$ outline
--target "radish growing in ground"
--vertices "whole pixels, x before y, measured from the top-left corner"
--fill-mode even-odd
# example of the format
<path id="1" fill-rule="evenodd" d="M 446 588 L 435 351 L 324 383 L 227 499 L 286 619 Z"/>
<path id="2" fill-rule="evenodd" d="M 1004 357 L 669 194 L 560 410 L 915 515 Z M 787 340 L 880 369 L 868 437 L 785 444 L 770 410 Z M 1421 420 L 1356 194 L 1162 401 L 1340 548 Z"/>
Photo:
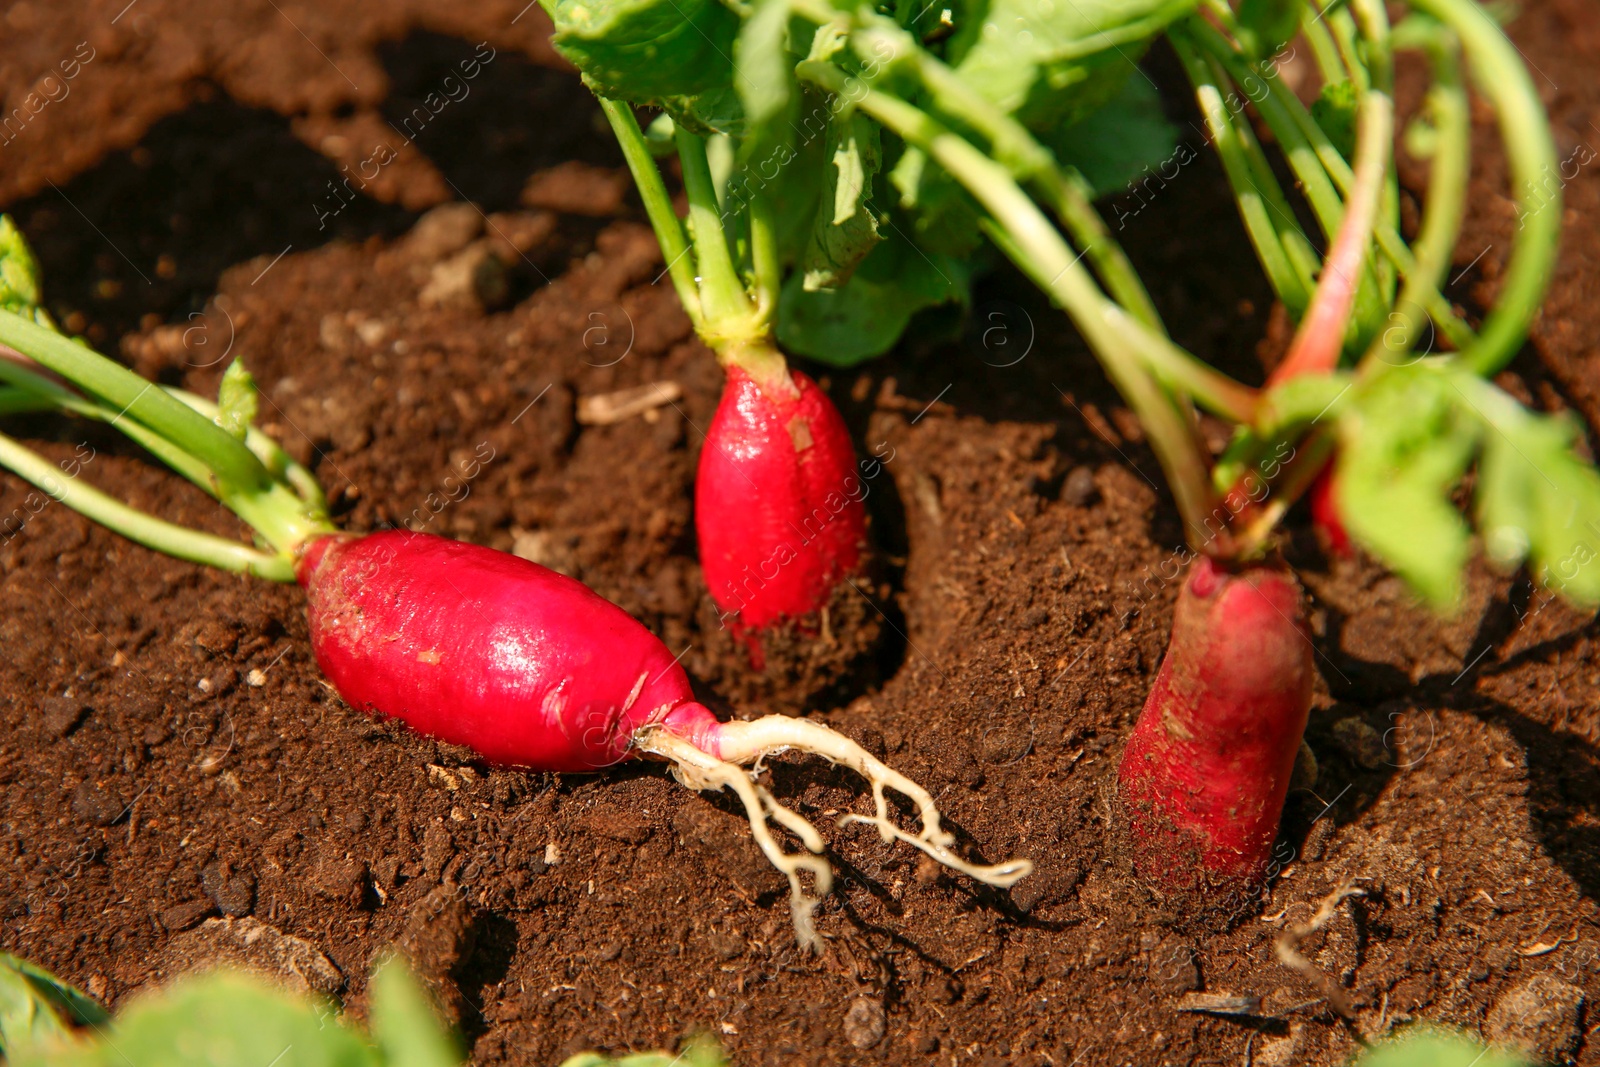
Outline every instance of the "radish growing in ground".
<path id="1" fill-rule="evenodd" d="M 751 190 L 741 204 L 714 176 L 706 137 L 681 126 L 669 131 L 681 165 L 688 206 L 687 229 L 676 213 L 643 133 L 628 105 L 604 98 L 603 107 L 621 144 L 666 259 L 676 290 L 699 335 L 727 372 L 723 395 L 703 442 L 696 479 L 695 522 L 703 574 L 722 624 L 740 638 L 754 671 L 765 671 L 774 635 L 790 626 L 806 639 L 828 631 L 828 605 L 858 568 L 866 541 L 864 494 L 848 433 L 836 406 L 809 376 L 788 367 L 772 336 L 782 270 L 775 197 Z M 795 681 L 781 668 L 773 681 L 780 685 Z M 735 239 L 744 263 L 736 262 Z"/>
<path id="2" fill-rule="evenodd" d="M 965 209 L 937 186 L 911 228 L 947 234 L 953 217 L 982 232 L 1067 313 L 1142 426 L 1172 490 L 1194 561 L 1179 595 L 1169 650 L 1118 769 L 1119 820 L 1133 870 L 1161 893 L 1201 892 L 1199 903 L 1248 900 L 1265 878 L 1316 677 L 1302 590 L 1277 557 L 1273 530 L 1330 463 L 1334 509 L 1353 541 L 1389 565 L 1436 605 L 1455 601 L 1470 537 L 1448 497 L 1475 458 L 1480 466 L 1475 510 L 1492 558 L 1510 567 L 1529 561 L 1538 579 L 1584 604 L 1600 599 L 1600 476 L 1574 454 L 1570 428 L 1529 412 L 1485 379 L 1513 356 L 1548 284 L 1561 217 L 1548 187 L 1556 162 L 1543 107 L 1516 53 L 1494 21 L 1469 0 L 1413 0 L 1404 33 L 1391 34 L 1384 6 L 1363 0 L 1326 11 L 1301 3 L 1273 7 L 1271 25 L 1245 26 L 1226 4 L 1206 3 L 1202 16 L 1177 5 L 1007 5 L 985 23 L 956 23 L 938 39 L 875 10 L 791 0 L 789 10 L 817 28 L 794 78 L 835 110 L 869 118 L 916 156 L 895 177 L 925 176 L 935 166 L 971 200 Z M 1300 327 L 1280 370 L 1258 389 L 1230 379 L 1169 340 L 1135 273 L 1084 193 L 1088 183 L 1054 152 L 1062 116 L 1107 98 L 1132 69 L 1103 55 L 1112 40 L 1135 51 L 1163 30 L 1183 63 L 1269 282 Z M 1470 141 L 1461 55 L 1467 56 L 1500 116 L 1522 221 L 1498 302 L 1475 333 L 1439 294 L 1459 228 Z M 1416 241 L 1400 238 L 1393 163 L 1392 48 L 1423 50 L 1435 77 L 1428 103 L 1434 170 Z M 1277 76 L 1261 42 L 1280 40 L 1284 25 L 1301 27 L 1327 88 L 1314 115 Z M 1277 179 L 1242 103 L 1248 99 L 1281 147 L 1329 252 L 1321 258 Z M 1196 416 L 1197 407 L 1234 424 L 1233 442 L 1214 458 Z M 1421 360 L 1410 353 L 1429 321 L 1456 353 Z M 758 17 L 740 29 L 740 48 L 760 45 Z M 768 85 L 740 94 L 758 104 Z"/>
<path id="3" fill-rule="evenodd" d="M 789 879 L 795 928 L 802 944 L 817 946 L 811 911 L 832 884 L 823 838 L 807 820 L 782 804 L 742 766 L 788 750 L 812 753 L 858 772 L 871 783 L 876 814 L 843 816 L 841 823 L 870 823 L 887 840 L 908 842 L 945 865 L 991 885 L 1008 886 L 1032 870 L 1025 859 L 987 867 L 959 857 L 929 793 L 827 726 L 783 716 L 722 723 L 694 699 L 687 676 L 670 651 L 636 620 L 574 579 L 505 553 L 405 530 L 352 535 L 334 529 L 315 478 L 251 425 L 257 393 L 237 362 L 225 373 L 218 405 L 151 384 L 83 346 L 10 311 L 0 310 L 0 341 L 66 379 L 70 389 L 16 361 L 0 361 L 0 411 L 63 410 L 111 424 L 219 499 L 254 528 L 265 547 L 254 547 L 177 526 L 140 512 L 75 478 L 63 478 L 56 465 L 0 433 L 0 464 L 48 492 L 57 501 L 156 551 L 230 570 L 299 583 L 306 589 L 309 629 L 317 661 L 342 697 L 359 710 L 393 717 L 429 736 L 471 747 L 490 763 L 546 771 L 593 771 L 636 756 L 666 760 L 678 780 L 692 789 L 732 789 L 745 807 L 758 846 Z M 905 832 L 891 820 L 885 790 L 906 795 L 919 809 L 920 833 Z M 806 852 L 785 853 L 767 826 L 769 819 L 799 838 Z"/>

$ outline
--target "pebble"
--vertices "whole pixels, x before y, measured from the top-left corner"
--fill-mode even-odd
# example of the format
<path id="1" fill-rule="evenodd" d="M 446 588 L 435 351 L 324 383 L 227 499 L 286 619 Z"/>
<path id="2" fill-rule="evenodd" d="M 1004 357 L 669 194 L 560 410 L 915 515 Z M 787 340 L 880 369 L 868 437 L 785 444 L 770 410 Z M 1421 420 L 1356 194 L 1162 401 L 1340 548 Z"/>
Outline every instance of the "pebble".
<path id="1" fill-rule="evenodd" d="M 126 810 L 126 804 L 122 799 L 93 782 L 85 781 L 74 789 L 70 806 L 74 814 L 95 826 L 108 827 L 115 823 Z"/>
<path id="2" fill-rule="evenodd" d="M 233 871 L 230 865 L 220 860 L 214 860 L 201 871 L 201 885 L 203 890 L 221 912 L 230 917 L 241 917 L 249 914 L 254 908 L 256 884 L 254 876 L 248 871 Z"/>
<path id="3" fill-rule="evenodd" d="M 1092 470 L 1086 466 L 1076 466 L 1068 473 L 1062 487 L 1061 496 L 1062 501 L 1074 507 L 1087 507 L 1095 501 L 1098 495 L 1098 491 Z"/>
<path id="4" fill-rule="evenodd" d="M 1584 1002 L 1583 990 L 1546 973 L 1533 976 L 1502 994 L 1490 1008 L 1483 1031 L 1491 1041 L 1521 1049 L 1538 1061 L 1556 1064 L 1570 1064 L 1580 1042 L 1580 1012 Z"/>
<path id="5" fill-rule="evenodd" d="M 483 215 L 474 204 L 462 202 L 441 205 L 429 211 L 417 221 L 406 240 L 407 250 L 419 260 L 434 261 L 459 251 L 479 236 L 483 230 Z"/>
<path id="6" fill-rule="evenodd" d="M 1388 754 L 1382 737 L 1375 728 L 1359 718 L 1352 716 L 1341 719 L 1334 723 L 1332 730 L 1335 742 L 1353 760 L 1365 769 L 1376 769 L 1386 761 Z"/>
<path id="7" fill-rule="evenodd" d="M 91 708 L 80 701 L 66 697 L 54 696 L 45 698 L 42 702 L 43 720 L 46 731 L 53 737 L 62 738 L 73 732 L 90 713 Z"/>
<path id="8" fill-rule="evenodd" d="M 844 1018 L 843 1025 L 844 1034 L 852 1046 L 861 1050 L 872 1048 L 882 1040 L 886 1032 L 886 1016 L 881 1004 L 869 998 L 859 998 L 853 1001 Z"/>
<path id="9" fill-rule="evenodd" d="M 201 899 L 171 906 L 162 910 L 158 916 L 163 927 L 172 932 L 182 932 L 193 928 L 215 912 L 216 908 L 213 902 L 208 899 Z"/>

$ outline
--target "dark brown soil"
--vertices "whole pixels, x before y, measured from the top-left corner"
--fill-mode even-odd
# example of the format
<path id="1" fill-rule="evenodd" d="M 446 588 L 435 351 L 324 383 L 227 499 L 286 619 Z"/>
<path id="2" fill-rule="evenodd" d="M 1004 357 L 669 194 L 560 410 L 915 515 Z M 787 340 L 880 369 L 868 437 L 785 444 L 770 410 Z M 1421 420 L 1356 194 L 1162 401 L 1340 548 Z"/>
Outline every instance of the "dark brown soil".
<path id="1" fill-rule="evenodd" d="M 795 950 L 783 889 L 726 799 L 691 795 L 653 766 L 562 779 L 502 771 L 351 712 L 321 682 L 306 646 L 301 593 L 153 556 L 0 477 L 2 539 L 0 947 L 36 959 L 112 1002 L 228 947 L 251 922 L 275 929 L 265 967 L 323 952 L 352 1007 L 384 946 L 405 944 L 457 1014 L 479 1063 L 550 1064 L 569 1051 L 669 1046 L 697 1028 L 718 1033 L 738 1063 L 1337 1064 L 1364 1038 L 1416 1017 L 1478 1030 L 1495 1003 L 1536 974 L 1600 995 L 1600 637 L 1591 618 L 1482 570 L 1459 617 L 1438 621 L 1367 563 L 1327 563 L 1299 528 L 1286 546 L 1313 599 L 1322 686 L 1309 733 L 1321 778 L 1290 799 L 1278 879 L 1258 908 L 1225 933 L 1201 933 L 1145 904 L 1109 856 L 1104 787 L 1166 640 L 1179 530 L 1151 454 L 1080 344 L 1022 280 L 1001 275 L 978 292 L 978 320 L 1032 349 L 1015 364 L 980 341 L 914 345 L 857 373 L 824 375 L 863 448 L 886 462 L 867 503 L 889 571 L 882 620 L 895 634 L 842 700 L 817 712 L 929 786 L 974 855 L 1033 857 L 1039 873 L 1002 894 L 941 874 L 861 828 L 831 834 L 843 883 L 818 916 L 828 951 L 812 959 Z M 710 701 L 746 713 L 711 642 L 693 550 L 690 481 L 720 376 L 679 310 L 585 91 L 552 63 L 537 5 L 164 0 L 34 3 L 0 14 L 0 83 L 7 113 L 84 40 L 96 57 L 0 151 L 0 198 L 40 249 L 58 316 L 146 372 L 206 392 L 229 355 L 244 357 L 263 385 L 263 423 L 316 469 L 350 529 L 402 523 L 519 551 L 584 579 L 678 648 Z M 1123 236 L 1180 341 L 1250 376 L 1271 308 L 1216 167 L 1207 157 L 1129 218 Z M 1572 406 L 1600 426 L 1600 183 L 1589 165 L 1567 183 L 1567 248 L 1536 342 L 1506 382 L 1546 407 Z M 1600 143 L 1600 37 L 1580 0 L 1529 4 L 1513 28 L 1554 114 L 1563 154 Z M 37 419 L 10 426 L 59 459 L 92 454 L 81 476 L 180 522 L 234 535 L 239 524 L 111 434 Z M 1486 111 L 1478 115 L 1482 151 L 1455 295 L 1469 305 L 1491 297 L 1515 221 Z M 1304 951 L 1357 1005 L 1349 1026 L 1273 953 L 1277 934 L 1348 877 L 1364 889 Z M 857 781 L 814 762 L 783 758 L 771 768 L 776 793 L 815 818 L 871 804 Z M 665 378 L 684 390 L 678 405 L 607 427 L 577 422 L 577 399 Z M 503 263 L 481 305 L 428 290 L 437 264 L 463 255 Z M 411 144 L 395 127 L 485 43 L 497 50 Z M 1176 1002 L 1192 992 L 1261 998 L 1252 1017 L 1179 1013 Z M 397 157 L 349 197 L 335 187 L 388 138 Z M 411 229 L 424 208 L 467 196 L 491 214 L 447 212 Z M 1578 1062 L 1600 1063 L 1584 1020 Z"/>

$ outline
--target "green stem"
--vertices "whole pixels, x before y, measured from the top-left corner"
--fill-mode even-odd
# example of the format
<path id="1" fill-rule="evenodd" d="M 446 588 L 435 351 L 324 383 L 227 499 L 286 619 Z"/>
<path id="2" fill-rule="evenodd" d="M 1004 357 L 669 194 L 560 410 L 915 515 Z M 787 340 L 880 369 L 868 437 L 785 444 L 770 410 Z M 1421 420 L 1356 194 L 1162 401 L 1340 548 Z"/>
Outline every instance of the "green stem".
<path id="1" fill-rule="evenodd" d="M 1227 77 L 1242 85 L 1260 82 L 1266 90 L 1250 98 L 1279 141 L 1280 148 L 1300 184 L 1300 191 L 1316 217 L 1326 239 L 1331 243 L 1336 238 L 1345 209 L 1340 193 L 1316 153 L 1303 137 L 1295 137 L 1295 127 L 1282 108 L 1281 96 L 1288 92 L 1277 84 L 1280 79 L 1257 68 L 1221 32 L 1200 18 L 1189 18 L 1183 24 L 1184 32 L 1215 62 L 1221 65 Z M 1377 278 L 1370 265 L 1366 265 L 1356 299 L 1356 322 L 1375 328 L 1384 315 L 1377 289 Z M 1265 156 L 1260 154 L 1259 169 L 1265 166 Z M 1284 217 L 1292 220 L 1292 212 Z"/>
<path id="2" fill-rule="evenodd" d="M 1376 337 L 1362 361 L 1363 369 L 1370 369 L 1377 363 L 1403 361 L 1415 344 L 1431 300 L 1438 299 L 1460 231 L 1470 171 L 1471 134 L 1469 105 L 1453 41 L 1442 41 L 1429 51 L 1434 80 L 1429 92 L 1427 109 L 1436 131 L 1428 187 L 1421 221 L 1412 251 L 1415 258 L 1389 316 L 1392 325 Z"/>
<path id="3" fill-rule="evenodd" d="M 1256 166 L 1252 164 L 1253 137 L 1230 117 L 1221 88 L 1209 64 L 1188 37 L 1176 27 L 1167 34 L 1191 82 L 1210 137 L 1227 174 L 1245 228 L 1276 297 L 1298 318 L 1309 301 L 1313 274 L 1304 261 L 1316 257 L 1308 251 L 1292 257 L 1279 226 L 1279 218 L 1286 217 L 1293 225 L 1293 214 L 1268 169 L 1266 181 L 1258 183 Z"/>
<path id="4" fill-rule="evenodd" d="M 625 103 L 599 97 L 599 102 L 618 140 L 667 264 L 667 268 L 682 305 L 697 329 L 702 317 L 699 292 L 695 282 L 695 266 L 681 221 L 677 216 L 657 165 L 631 108 Z"/>
<path id="5" fill-rule="evenodd" d="M 704 319 L 703 328 L 719 338 L 729 326 L 737 323 L 747 327 L 752 314 L 751 303 L 734 264 L 722 222 L 720 206 L 706 155 L 704 139 L 680 126 L 675 135 L 681 163 L 699 275 L 699 287 Z"/>
<path id="6" fill-rule="evenodd" d="M 1393 137 L 1392 104 L 1387 94 L 1377 87 L 1366 90 L 1361 106 L 1356 165 L 1357 181 L 1345 209 L 1343 221 L 1327 259 L 1312 302 L 1282 363 L 1274 371 L 1269 383 L 1274 384 L 1304 373 L 1327 373 L 1336 369 L 1358 290 L 1366 274 L 1364 268 L 1390 162 L 1390 147 Z"/>
<path id="7" fill-rule="evenodd" d="M 224 495 L 268 490 L 272 483 L 271 475 L 245 445 L 155 385 L 78 343 L 12 312 L 0 310 L 0 342 L 31 358 L 117 411 L 113 424 L 126 417 L 137 421 L 207 465 L 217 478 Z"/>
<path id="8" fill-rule="evenodd" d="M 1296 96 L 1276 78 L 1268 77 L 1234 55 L 1230 47 L 1224 47 L 1218 57 L 1236 78 L 1249 70 L 1262 79 L 1268 88 L 1267 98 L 1257 105 L 1282 146 L 1308 146 L 1342 195 L 1348 196 L 1355 180 L 1350 166 Z M 1418 295 L 1420 300 L 1443 334 L 1459 349 L 1473 341 L 1474 334 L 1436 289 Z M 1405 278 L 1418 274 L 1413 255 L 1393 225 L 1387 223 L 1378 227 L 1376 237 L 1379 247 Z"/>
<path id="9" fill-rule="evenodd" d="M 1349 79 L 1331 35 L 1322 20 L 1314 4 L 1307 4 L 1302 17 L 1301 29 L 1312 50 L 1321 78 L 1325 84 L 1339 84 Z"/>
<path id="10" fill-rule="evenodd" d="M 781 269 L 778 246 L 777 225 L 771 198 L 766 192 L 752 190 L 749 200 L 750 247 L 754 290 L 756 298 L 756 314 L 764 326 L 769 329 L 775 315 L 781 286 Z"/>
<path id="11" fill-rule="evenodd" d="M 292 556 L 266 553 L 226 539 L 180 527 L 137 510 L 61 471 L 58 466 L 6 435 L 0 433 L 0 465 L 11 470 L 60 503 L 131 540 L 168 555 L 238 573 L 246 573 L 290 584 L 296 580 Z"/>
<path id="12" fill-rule="evenodd" d="M 1118 305 L 1107 300 L 1100 311 L 1113 329 L 1124 332 L 1132 345 L 1132 354 L 1143 362 L 1148 370 L 1172 390 L 1193 397 L 1205 410 L 1239 424 L 1251 424 L 1257 417 L 1260 394 L 1195 357 L 1161 334 L 1157 334 Z M 1050 278 L 1005 229 L 991 219 L 982 219 L 979 223 L 987 236 L 1044 292 L 1051 294 Z"/>
<path id="13" fill-rule="evenodd" d="M 325 514 L 329 507 L 323 490 L 313 473 L 290 456 L 271 436 L 252 426 L 246 430 L 245 446 L 255 454 L 275 479 L 283 481 L 293 488 L 303 503 L 317 514 Z M 162 387 L 172 396 L 209 419 L 215 420 L 220 412 L 216 404 L 197 395 L 175 387 Z"/>
<path id="14" fill-rule="evenodd" d="M 1359 91 L 1364 92 L 1370 87 L 1369 68 L 1361 56 L 1356 25 L 1349 8 L 1341 8 L 1327 14 L 1324 19 L 1336 43 L 1343 65 Z"/>
<path id="15" fill-rule="evenodd" d="M 1554 271 L 1562 216 L 1559 164 L 1544 109 L 1520 56 L 1497 24 L 1482 8 L 1468 0 L 1412 0 L 1412 5 L 1453 28 L 1461 40 L 1482 91 L 1495 106 L 1520 214 L 1519 234 L 1502 281 L 1498 300 L 1487 316 L 1474 343 L 1460 354 L 1462 362 L 1480 375 L 1493 375 L 1515 356 L 1539 308 Z"/>
<path id="16" fill-rule="evenodd" d="M 1055 229 L 1004 167 L 909 103 L 862 84 L 829 64 L 805 61 L 798 66 L 800 77 L 836 94 L 847 93 L 857 107 L 927 153 L 963 185 L 1008 234 L 1007 250 L 1018 254 L 1018 265 L 1035 278 L 1048 280 L 1046 289 L 1073 319 L 1110 378 L 1143 425 L 1193 540 L 1203 545 L 1208 537 L 1204 527 L 1214 498 L 1206 470 L 1206 461 L 1177 403 L 1165 393 L 1132 349 L 1126 332 L 1104 313 L 1111 305 Z"/>

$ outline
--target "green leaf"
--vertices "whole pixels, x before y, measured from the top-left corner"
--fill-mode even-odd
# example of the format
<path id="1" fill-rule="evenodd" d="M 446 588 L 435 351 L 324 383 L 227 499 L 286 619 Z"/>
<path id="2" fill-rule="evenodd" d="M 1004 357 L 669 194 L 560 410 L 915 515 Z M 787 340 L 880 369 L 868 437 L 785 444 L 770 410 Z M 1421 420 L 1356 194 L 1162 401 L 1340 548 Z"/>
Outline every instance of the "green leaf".
<path id="1" fill-rule="evenodd" d="M 237 439 L 243 441 L 258 412 L 259 392 L 253 378 L 245 368 L 242 360 L 236 358 L 225 371 L 219 385 L 218 412 L 214 422 Z"/>
<path id="2" fill-rule="evenodd" d="M 735 82 L 751 136 L 750 150 L 788 141 L 792 132 L 787 122 L 798 96 L 798 85 L 788 45 L 790 13 L 788 0 L 757 0 L 738 35 L 734 54 Z"/>
<path id="3" fill-rule="evenodd" d="M 1342 414 L 1338 425 L 1341 443 L 1335 484 L 1340 515 L 1351 537 L 1403 578 L 1425 599 L 1437 607 L 1450 607 L 1458 601 L 1470 544 L 1469 531 L 1448 497 L 1470 464 L 1482 428 L 1479 421 L 1461 412 L 1455 389 L 1442 375 L 1413 365 L 1386 373 L 1372 383 Z"/>
<path id="4" fill-rule="evenodd" d="M 930 253 L 964 258 L 970 255 L 984 243 L 978 221 L 981 216 L 979 208 L 962 186 L 944 170 L 931 162 L 920 149 L 908 145 L 890 171 L 889 181 L 900 194 L 900 204 L 909 218 L 911 231 L 918 246 Z"/>
<path id="5" fill-rule="evenodd" d="M 1121 192 L 1138 179 L 1154 174 L 1167 181 L 1176 176 L 1178 169 L 1197 158 L 1195 150 L 1179 143 L 1179 131 L 1167 118 L 1156 88 L 1141 76 L 1125 79 L 1113 98 L 1079 122 L 1046 133 L 1043 139 L 1062 163 L 1075 167 L 1090 185 L 1097 197 Z"/>
<path id="6" fill-rule="evenodd" d="M 1510 568 L 1527 559 L 1536 578 L 1545 586 L 1586 607 L 1600 606 L 1600 476 L 1572 451 L 1579 429 L 1572 419 L 1523 413 L 1517 420 L 1497 420 L 1485 437 L 1476 497 L 1476 511 L 1487 554 L 1494 563 Z"/>
<path id="7" fill-rule="evenodd" d="M 945 303 L 969 304 L 970 265 L 965 261 L 919 249 L 893 229 L 887 238 L 865 258 L 847 283 L 834 290 L 806 292 L 800 274 L 791 275 L 781 294 L 777 324 L 778 341 L 787 350 L 838 366 L 850 366 L 883 353 L 895 344 L 917 311 Z"/>
<path id="8" fill-rule="evenodd" d="M 0 214 L 0 308 L 30 318 L 38 324 L 54 330 L 56 326 L 42 306 L 42 287 L 40 269 L 36 258 L 23 235 L 9 215 Z"/>
<path id="9" fill-rule="evenodd" d="M 43 1046 L 19 1049 L 10 1055 L 10 1067 L 123 1067 L 127 1064 L 204 1064 L 214 1067 L 382 1067 L 373 1050 L 339 1022 L 330 1003 L 313 1004 L 292 997 L 252 976 L 221 971 L 184 979 L 163 991 L 139 998 L 117 1017 L 104 1038 L 65 1050 Z"/>
<path id="10" fill-rule="evenodd" d="M 0 952 L 0 1057 L 7 1055 L 8 1051 L 34 1044 L 62 1042 L 72 1036 L 72 1027 L 103 1024 L 109 1017 L 98 1003 L 76 988 L 35 964 Z"/>
<path id="11" fill-rule="evenodd" d="M 844 284 L 867 255 L 883 238 L 879 231 L 879 220 L 871 205 L 873 184 L 881 165 L 879 126 L 865 115 L 855 112 L 846 117 L 835 117 L 828 125 L 825 150 L 827 161 L 823 191 L 813 225 L 811 239 L 802 260 L 803 288 L 809 292 L 836 288 Z"/>
<path id="12" fill-rule="evenodd" d="M 745 136 L 746 120 L 743 103 L 739 95 L 731 85 L 715 87 L 695 95 L 661 97 L 655 101 L 675 123 L 694 133 L 707 138 L 719 134 L 737 139 Z M 672 154 L 677 152 L 674 144 Z"/>
<path id="13" fill-rule="evenodd" d="M 1356 1067 L 1529 1067 L 1528 1061 L 1512 1052 L 1501 1049 L 1489 1049 L 1462 1034 L 1429 1027 L 1375 1045 L 1356 1061 Z"/>
<path id="14" fill-rule="evenodd" d="M 1193 11 L 1197 0 L 990 0 L 985 10 L 974 10 L 950 42 L 948 55 L 972 88 L 1037 131 L 1080 120 L 1113 97 L 1134 68 L 1149 39 L 1172 21 Z"/>
<path id="15" fill-rule="evenodd" d="M 563 1061 L 560 1067 L 727 1067 L 727 1061 L 716 1041 L 707 1035 L 700 1035 L 692 1039 L 682 1052 L 675 1056 L 664 1052 L 635 1053 L 614 1058 L 595 1052 L 580 1053 Z"/>
<path id="16" fill-rule="evenodd" d="M 1347 160 L 1353 158 L 1355 148 L 1357 115 L 1359 108 L 1359 97 L 1357 87 L 1351 82 L 1346 81 L 1325 85 L 1310 110 L 1312 117 L 1324 131 L 1333 145 Z"/>
<path id="17" fill-rule="evenodd" d="M 1298 31 L 1304 6 L 1301 0 L 1241 0 L 1237 16 L 1240 29 L 1239 38 L 1247 53 L 1259 60 L 1265 60 L 1279 52 Z"/>
<path id="18" fill-rule="evenodd" d="M 718 0 L 541 0 L 555 25 L 553 42 L 558 51 L 581 71 L 586 83 L 599 94 L 639 103 L 649 103 L 677 97 L 691 97 L 732 85 L 734 43 L 740 31 L 740 17 Z"/>
<path id="19" fill-rule="evenodd" d="M 371 978 L 371 1027 L 373 1040 L 383 1055 L 386 1067 L 455 1067 L 463 1060 L 447 1029 L 441 1024 L 434 1006 L 402 957 L 395 956 L 380 966 Z"/>

